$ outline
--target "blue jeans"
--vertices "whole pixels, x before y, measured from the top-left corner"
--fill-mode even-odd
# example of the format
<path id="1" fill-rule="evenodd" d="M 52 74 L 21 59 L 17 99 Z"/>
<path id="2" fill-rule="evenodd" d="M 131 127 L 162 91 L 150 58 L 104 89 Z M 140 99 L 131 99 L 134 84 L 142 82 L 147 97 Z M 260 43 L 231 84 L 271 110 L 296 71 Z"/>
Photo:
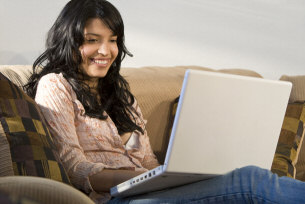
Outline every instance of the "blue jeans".
<path id="1" fill-rule="evenodd" d="M 227 174 L 210 179 L 178 187 L 131 197 L 127 198 L 114 198 L 108 202 L 111 204 L 116 203 L 147 204 L 176 203 L 215 203 L 219 204 L 223 203 L 227 204 L 234 203 L 280 203 L 305 204 L 305 183 L 297 180 L 286 177 L 279 177 L 267 170 L 256 167 L 250 166 L 234 170 Z"/>

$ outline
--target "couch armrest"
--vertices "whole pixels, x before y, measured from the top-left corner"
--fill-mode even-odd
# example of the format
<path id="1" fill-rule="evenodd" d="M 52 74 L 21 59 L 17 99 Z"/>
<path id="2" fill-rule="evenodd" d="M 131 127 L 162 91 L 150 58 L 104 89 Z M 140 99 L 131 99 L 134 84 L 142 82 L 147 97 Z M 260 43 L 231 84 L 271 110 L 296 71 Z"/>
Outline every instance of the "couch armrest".
<path id="1" fill-rule="evenodd" d="M 39 203 L 50 204 L 65 204 L 69 203 L 78 204 L 95 204 L 90 198 L 80 191 L 66 184 L 56 181 L 49 179 L 39 177 L 25 176 L 8 176 L 6 177 L 0 177 L 0 190 L 4 192 L 11 193 L 20 196 L 24 196 L 29 198 Z"/>

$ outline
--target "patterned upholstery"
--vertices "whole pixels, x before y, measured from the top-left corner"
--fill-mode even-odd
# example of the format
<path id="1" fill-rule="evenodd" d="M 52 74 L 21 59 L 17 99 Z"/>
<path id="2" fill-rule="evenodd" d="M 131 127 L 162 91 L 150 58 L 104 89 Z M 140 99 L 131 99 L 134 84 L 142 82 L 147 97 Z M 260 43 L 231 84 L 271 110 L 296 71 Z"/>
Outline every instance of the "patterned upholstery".
<path id="1" fill-rule="evenodd" d="M 301 147 L 304 138 L 305 110 L 305 103 L 299 103 L 290 103 L 287 108 L 279 139 L 271 170 L 276 173 L 280 176 L 286 176 L 290 177 L 295 178 L 296 174 L 296 170 L 295 166 L 297 162 Z"/>
<path id="2" fill-rule="evenodd" d="M 12 165 L 12 167 L 2 167 L 6 177 L 8 169 L 13 169 L 13 175 L 19 175 L 36 176 L 54 179 L 55 180 L 70 184 L 68 177 L 62 165 L 57 162 L 57 156 L 53 142 L 42 115 L 35 101 L 28 96 L 19 88 L 11 82 L 4 76 L 0 73 L 0 139 L 0 150 L 6 151 L 4 152 L 7 157 L 0 157 L 1 161 L 1 164 Z M 9 154 L 11 158 L 11 162 L 5 161 Z"/>

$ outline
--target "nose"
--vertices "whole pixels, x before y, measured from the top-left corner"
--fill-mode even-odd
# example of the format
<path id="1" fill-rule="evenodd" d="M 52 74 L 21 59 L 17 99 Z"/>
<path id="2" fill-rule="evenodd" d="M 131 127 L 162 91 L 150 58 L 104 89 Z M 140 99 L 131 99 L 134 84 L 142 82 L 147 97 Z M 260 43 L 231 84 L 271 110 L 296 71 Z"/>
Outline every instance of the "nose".
<path id="1" fill-rule="evenodd" d="M 100 47 L 99 45 L 98 53 L 104 56 L 107 56 L 110 52 L 110 45 L 109 47 L 108 43 L 101 43 Z"/>

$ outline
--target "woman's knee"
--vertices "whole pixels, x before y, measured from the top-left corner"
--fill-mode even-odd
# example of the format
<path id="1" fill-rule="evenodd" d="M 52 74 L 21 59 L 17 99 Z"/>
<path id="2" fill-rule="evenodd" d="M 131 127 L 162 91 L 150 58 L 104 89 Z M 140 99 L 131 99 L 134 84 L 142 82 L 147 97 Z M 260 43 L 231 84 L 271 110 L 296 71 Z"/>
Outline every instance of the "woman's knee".
<path id="1" fill-rule="evenodd" d="M 255 166 L 249 165 L 251 166 L 246 166 L 238 169 L 243 173 L 251 174 L 255 173 L 259 173 L 265 171 L 269 171 L 264 169 L 263 169 L 257 166 Z"/>
<path id="2" fill-rule="evenodd" d="M 251 183 L 255 182 L 259 182 L 260 180 L 264 180 L 272 174 L 269 170 L 260 168 L 261 167 L 253 166 L 245 166 L 247 167 L 243 167 L 236 170 L 236 172 L 241 179 L 252 180 L 250 181 Z"/>

